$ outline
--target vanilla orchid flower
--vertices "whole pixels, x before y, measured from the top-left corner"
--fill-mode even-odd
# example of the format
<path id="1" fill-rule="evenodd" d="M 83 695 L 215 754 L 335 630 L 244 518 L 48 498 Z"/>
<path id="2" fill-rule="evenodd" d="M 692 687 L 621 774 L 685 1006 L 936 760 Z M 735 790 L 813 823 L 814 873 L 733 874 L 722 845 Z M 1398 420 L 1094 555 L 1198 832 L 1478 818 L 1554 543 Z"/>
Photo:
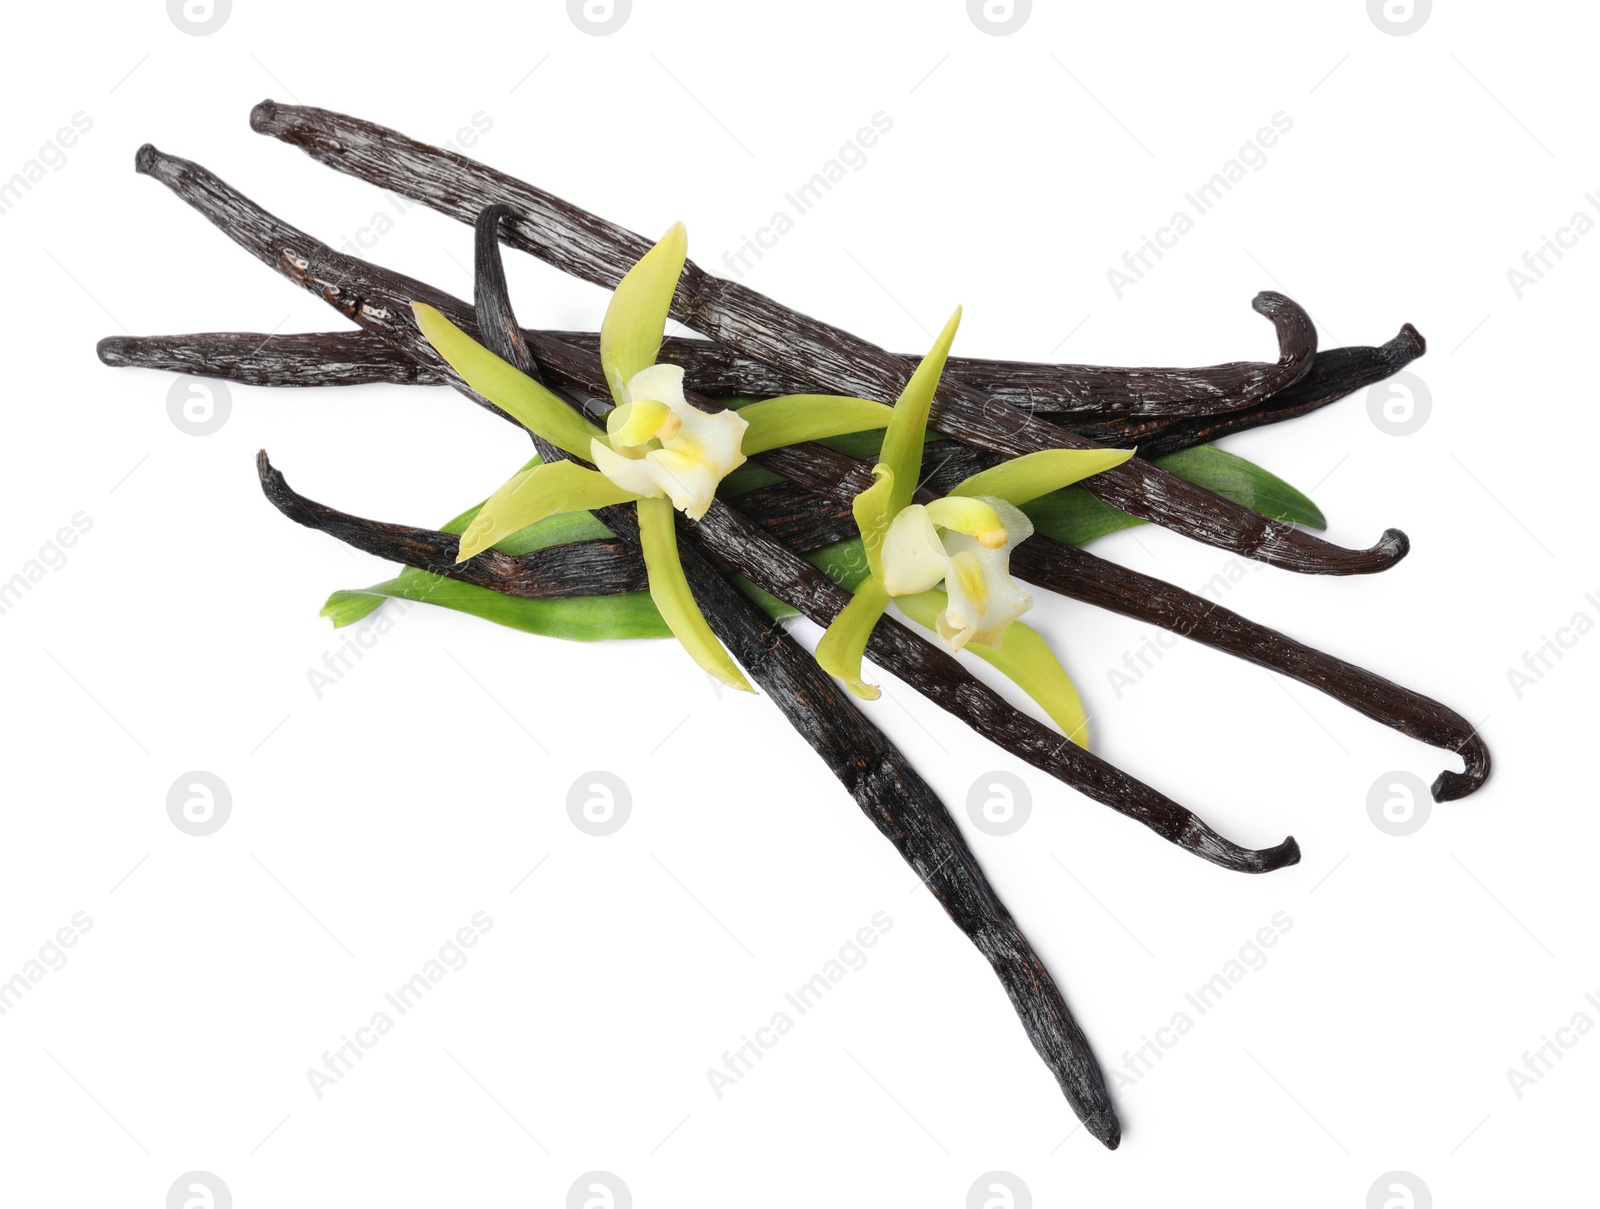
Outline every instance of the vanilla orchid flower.
<path id="1" fill-rule="evenodd" d="M 673 226 L 619 281 L 602 322 L 599 345 L 601 368 L 615 403 L 602 430 L 561 397 L 475 341 L 435 308 L 413 302 L 416 323 L 432 347 L 472 390 L 573 459 L 593 460 L 597 470 L 566 460 L 524 466 L 490 496 L 461 535 L 456 561 L 465 561 L 551 515 L 634 503 L 651 597 L 666 624 L 705 671 L 729 686 L 751 691 L 748 681 L 712 632 L 693 598 L 678 554 L 674 511 L 698 521 L 712 505 L 719 482 L 750 455 L 793 443 L 887 427 L 894 410 L 880 403 L 850 396 L 790 395 L 754 402 L 738 410 L 703 411 L 686 400 L 681 367 L 657 363 L 672 299 L 687 261 L 687 235 L 681 223 Z"/>
<path id="2" fill-rule="evenodd" d="M 1032 607 L 1032 596 L 1013 581 L 1009 573 L 1010 554 L 1015 545 L 1033 534 L 1033 524 L 1020 509 L 995 496 L 973 498 L 950 496 L 925 505 L 911 503 L 895 516 L 884 537 L 881 555 L 886 590 L 892 598 L 914 595 L 944 584 L 948 602 L 936 618 L 935 631 L 950 651 L 960 651 L 970 642 L 1000 647 L 1006 627 Z"/>
<path id="3" fill-rule="evenodd" d="M 618 486 L 642 498 L 670 498 L 673 507 L 696 521 L 708 510 L 720 480 L 746 460 L 740 446 L 749 425 L 737 412 L 725 408 L 709 415 L 685 401 L 682 367 L 656 363 L 635 373 L 622 387 L 620 404 L 607 416 L 607 437 L 591 439 L 590 457 L 601 474 Z"/>
<path id="4" fill-rule="evenodd" d="M 913 503 L 931 404 L 960 318 L 958 309 L 905 386 L 889 418 L 872 486 L 857 495 L 852 506 L 870 573 L 825 632 L 815 651 L 820 664 L 865 699 L 877 698 L 880 690 L 862 680 L 861 661 L 874 627 L 893 600 L 908 617 L 932 630 L 951 652 L 970 651 L 998 667 L 1033 697 L 1072 740 L 1087 747 L 1087 718 L 1075 688 L 1041 636 L 1017 619 L 1031 607 L 1032 597 L 1011 579 L 1008 562 L 1015 545 L 1033 535 L 1033 525 L 1018 505 L 1127 461 L 1133 451 L 1051 449 L 1016 458 L 970 477 L 943 498 L 925 504 Z"/>
<path id="5" fill-rule="evenodd" d="M 640 545 L 648 576 L 651 597 L 666 624 L 704 671 L 731 687 L 753 692 L 747 679 L 710 628 L 693 597 L 678 554 L 673 505 L 702 516 L 722 475 L 744 459 L 738 447 L 747 423 L 731 411 L 719 426 L 717 416 L 706 416 L 707 426 L 685 412 L 681 369 L 655 365 L 672 297 L 686 260 L 687 236 L 682 224 L 676 224 L 622 277 L 609 303 L 601 331 L 599 359 L 617 405 L 603 432 L 564 400 L 469 337 L 434 308 L 412 304 L 419 327 L 440 356 L 477 392 L 553 445 L 576 458 L 607 457 L 625 464 L 614 477 L 566 460 L 523 468 L 490 496 L 461 537 L 457 561 L 464 561 L 532 523 L 554 514 L 633 502 L 637 508 Z M 650 454 L 666 453 L 651 469 Z"/>

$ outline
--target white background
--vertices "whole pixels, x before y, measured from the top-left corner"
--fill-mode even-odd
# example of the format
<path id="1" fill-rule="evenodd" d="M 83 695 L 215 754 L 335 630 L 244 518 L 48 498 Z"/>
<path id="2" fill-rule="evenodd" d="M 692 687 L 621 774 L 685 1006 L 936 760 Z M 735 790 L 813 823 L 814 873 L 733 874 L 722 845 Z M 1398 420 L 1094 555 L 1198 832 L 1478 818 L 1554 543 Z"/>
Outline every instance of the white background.
<path id="1" fill-rule="evenodd" d="M 1600 236 L 1588 235 L 1519 299 L 1506 274 L 1600 189 L 1591 126 L 1594 15 L 1583 6 L 1441 3 L 1415 35 L 1380 33 L 1362 4 L 1047 5 L 1009 37 L 981 33 L 958 1 L 786 6 L 641 0 L 614 36 L 584 34 L 558 3 L 364 6 L 239 0 L 220 31 L 195 38 L 149 0 L 12 11 L 0 179 L 20 169 L 80 110 L 93 129 L 2 218 L 8 370 L 0 579 L 10 578 L 80 511 L 93 526 L 0 622 L 6 686 L 6 825 L 0 851 L 0 978 L 14 974 L 80 910 L 94 926 L 0 1023 L 7 1203 L 160 1206 L 179 1173 L 214 1172 L 240 1205 L 561 1205 L 580 1172 L 616 1172 L 639 1205 L 961 1205 L 981 1172 L 1014 1172 L 1041 1205 L 1351 1206 L 1388 1170 L 1414 1172 L 1440 1207 L 1594 1203 L 1595 1032 L 1518 1098 L 1505 1073 L 1600 994 L 1593 942 L 1593 676 L 1600 638 L 1586 636 L 1520 698 L 1506 674 L 1600 590 L 1591 543 L 1594 291 Z M 868 711 L 940 790 L 1111 1069 L 1279 911 L 1294 921 L 1268 957 L 1119 1100 L 1127 1138 L 1112 1154 L 1081 1132 L 984 963 L 767 700 L 718 695 L 671 643 L 564 645 L 425 606 L 411 609 L 320 699 L 306 674 L 343 640 L 316 613 L 327 592 L 387 578 L 388 568 L 284 520 L 260 498 L 251 457 L 264 446 L 300 490 L 364 515 L 431 525 L 485 494 L 527 455 L 514 431 L 440 388 L 286 392 L 235 386 L 227 424 L 197 439 L 167 418 L 168 374 L 103 369 L 93 347 L 103 334 L 335 329 L 343 320 L 268 272 L 132 166 L 141 142 L 200 161 L 283 217 L 337 243 L 387 206 L 380 194 L 248 129 L 249 107 L 264 96 L 350 111 L 440 143 L 481 113 L 493 122 L 474 154 L 645 233 L 686 220 L 694 257 L 711 270 L 880 110 L 894 127 L 744 280 L 890 347 L 918 351 L 957 301 L 967 308 L 957 352 L 1116 364 L 1199 364 L 1274 356 L 1271 330 L 1247 305 L 1259 288 L 1283 288 L 1313 312 L 1324 345 L 1381 343 L 1409 320 L 1426 335 L 1431 418 L 1407 438 L 1381 432 L 1360 398 L 1225 442 L 1315 495 L 1338 542 L 1365 547 L 1389 524 L 1409 532 L 1414 553 L 1390 574 L 1339 581 L 1261 569 L 1231 591 L 1227 605 L 1440 698 L 1482 725 L 1497 761 L 1490 786 L 1397 839 L 1367 818 L 1375 779 L 1456 765 L 1299 685 L 1183 642 L 1119 699 L 1106 674 L 1149 635 L 1136 623 L 1052 599 L 1035 611 L 1090 703 L 1097 750 L 1251 845 L 1298 837 L 1304 863 L 1257 879 L 1209 866 L 1004 755 L 893 681 Z M 479 910 L 495 922 L 458 969 L 319 1100 L 306 1075 Z M 720 1100 L 705 1075 L 880 910 L 894 926 L 829 997 Z M 1280 110 L 1293 131 L 1119 301 L 1105 275 Z M 369 255 L 469 297 L 470 232 L 416 207 Z M 1095 552 L 1193 589 L 1228 567 L 1227 555 L 1145 526 L 1098 543 Z M 604 295 L 512 255 L 519 314 L 530 325 L 596 325 Z M 964 816 L 969 787 L 992 770 L 1017 772 L 1033 791 L 1030 822 L 1006 839 L 980 834 Z M 567 787 L 597 768 L 626 780 L 634 812 L 620 833 L 596 840 L 567 820 Z M 185 836 L 166 817 L 168 786 L 198 768 L 230 786 L 232 817 L 210 838 Z"/>

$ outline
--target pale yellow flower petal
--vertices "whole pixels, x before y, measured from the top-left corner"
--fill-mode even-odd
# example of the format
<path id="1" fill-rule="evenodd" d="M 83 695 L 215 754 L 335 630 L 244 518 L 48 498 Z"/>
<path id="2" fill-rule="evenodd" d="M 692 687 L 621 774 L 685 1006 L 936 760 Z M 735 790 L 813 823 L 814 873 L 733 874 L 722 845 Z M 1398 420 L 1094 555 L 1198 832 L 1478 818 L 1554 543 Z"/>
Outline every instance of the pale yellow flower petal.
<path id="1" fill-rule="evenodd" d="M 890 596 L 900 597 L 922 592 L 936 585 L 947 573 L 948 557 L 926 506 L 912 504 L 903 509 L 890 524 L 884 539 L 881 553 L 884 584 Z"/>
<path id="2" fill-rule="evenodd" d="M 664 492 L 650 471 L 648 464 L 644 459 L 628 458 L 618 453 L 602 440 L 592 439 L 590 449 L 590 458 L 601 473 L 614 484 L 641 497 L 660 498 Z"/>

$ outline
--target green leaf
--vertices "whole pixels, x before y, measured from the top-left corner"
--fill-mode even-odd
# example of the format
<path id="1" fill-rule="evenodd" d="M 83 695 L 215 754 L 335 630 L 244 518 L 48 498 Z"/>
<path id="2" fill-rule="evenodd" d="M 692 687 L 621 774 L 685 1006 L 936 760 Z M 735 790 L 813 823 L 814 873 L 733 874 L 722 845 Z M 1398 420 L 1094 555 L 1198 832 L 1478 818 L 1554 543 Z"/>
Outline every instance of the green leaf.
<path id="1" fill-rule="evenodd" d="M 549 601 L 529 601 L 510 597 L 407 567 L 394 580 L 363 590 L 334 593 L 323 612 L 341 627 L 368 617 L 388 596 L 425 600 L 530 632 L 582 640 L 667 636 L 671 633 L 644 592 L 624 597 L 588 597 Z M 1179 476 L 1265 514 L 1319 528 L 1325 525 L 1321 513 L 1308 498 L 1261 468 L 1209 445 L 1154 460 Z M 1107 533 L 1143 523 L 1105 504 L 1081 488 L 1069 487 L 1023 505 L 1041 533 L 1080 547 Z M 609 538 L 615 535 L 588 512 L 552 516 L 497 543 L 495 549 L 516 555 L 569 542 Z M 804 555 L 833 582 L 854 593 L 871 572 L 860 537 L 839 541 Z M 780 620 L 799 615 L 796 610 L 745 581 L 738 585 L 771 616 Z M 461 533 L 478 512 L 475 506 L 441 527 L 446 532 Z M 860 434 L 876 440 L 877 433 Z M 429 591 L 432 584 L 448 585 Z"/>
<path id="2" fill-rule="evenodd" d="M 738 414 L 749 424 L 740 449 L 748 456 L 800 442 L 886 428 L 893 410 L 886 405 L 857 397 L 803 394 L 777 397 L 741 407 Z"/>
<path id="3" fill-rule="evenodd" d="M 436 351 L 472 390 L 554 445 L 584 460 L 590 459 L 590 441 L 606 435 L 549 390 L 472 339 L 435 308 L 415 302 L 411 305 L 420 331 Z"/>
<path id="4" fill-rule="evenodd" d="M 417 570 L 365 589 L 339 591 L 330 596 L 320 613 L 340 628 L 361 620 L 388 599 L 415 601 L 449 608 L 525 632 L 577 641 L 672 637 L 672 633 L 646 591 L 606 597 L 580 597 L 546 600 L 520 598 Z"/>
<path id="5" fill-rule="evenodd" d="M 1325 516 L 1310 499 L 1291 485 L 1252 462 L 1212 445 L 1202 445 L 1156 458 L 1152 463 L 1167 471 L 1272 518 L 1321 530 L 1326 528 Z"/>
<path id="6" fill-rule="evenodd" d="M 634 375 L 656 363 L 672 298 L 686 260 L 687 234 L 683 223 L 676 223 L 621 279 L 610 300 L 602 323 L 599 345 L 601 364 L 613 398 L 619 406 L 624 402 L 624 388 Z"/>
<path id="7" fill-rule="evenodd" d="M 1153 464 L 1218 495 L 1272 518 L 1320 529 L 1327 525 L 1319 508 L 1301 492 L 1255 464 L 1208 444 L 1152 459 Z M 1039 532 L 1068 544 L 1081 545 L 1112 532 L 1145 523 L 1102 502 L 1082 487 L 1069 487 L 1021 505 Z"/>

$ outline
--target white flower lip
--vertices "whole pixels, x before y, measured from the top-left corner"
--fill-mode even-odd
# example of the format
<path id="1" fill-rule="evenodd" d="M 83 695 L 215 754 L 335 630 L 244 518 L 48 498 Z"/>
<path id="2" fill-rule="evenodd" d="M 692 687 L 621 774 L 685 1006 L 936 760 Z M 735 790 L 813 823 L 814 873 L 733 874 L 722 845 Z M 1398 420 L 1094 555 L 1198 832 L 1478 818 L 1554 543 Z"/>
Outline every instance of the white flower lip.
<path id="1" fill-rule="evenodd" d="M 948 598 L 946 607 L 936 620 L 936 632 L 949 649 L 957 652 L 971 642 L 998 647 L 1007 626 L 1032 607 L 1032 597 L 1009 577 L 1010 548 L 1033 533 L 1032 523 L 1019 509 L 997 497 L 979 497 L 999 514 L 1007 540 L 996 547 L 989 532 L 974 536 L 948 529 L 938 529 L 925 506 L 913 504 L 900 511 L 885 534 L 882 556 L 885 586 L 891 596 L 904 596 L 926 591 L 942 581 Z"/>
<path id="2" fill-rule="evenodd" d="M 591 457 L 599 471 L 618 486 L 647 498 L 669 497 L 675 509 L 698 521 L 708 510 L 720 480 L 746 460 L 740 448 L 748 423 L 730 409 L 705 414 L 685 401 L 682 367 L 659 363 L 639 371 L 624 387 L 624 405 L 658 403 L 666 409 L 654 430 L 637 443 L 619 449 L 595 437 L 591 442 Z M 659 448 L 644 443 L 659 442 Z"/>

